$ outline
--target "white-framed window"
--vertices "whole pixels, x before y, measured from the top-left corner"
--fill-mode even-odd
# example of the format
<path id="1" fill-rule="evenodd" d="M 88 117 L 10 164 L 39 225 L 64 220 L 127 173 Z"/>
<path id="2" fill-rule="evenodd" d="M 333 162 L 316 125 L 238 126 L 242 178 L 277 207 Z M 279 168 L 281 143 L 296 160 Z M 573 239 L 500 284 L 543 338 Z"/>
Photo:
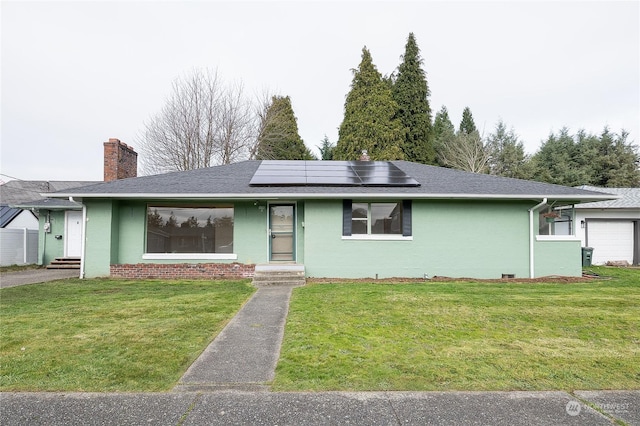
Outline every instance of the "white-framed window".
<path id="1" fill-rule="evenodd" d="M 570 235 L 575 235 L 574 224 L 574 211 L 573 206 L 566 206 L 555 208 L 549 206 L 544 209 L 540 210 L 539 217 L 539 224 L 538 235 L 561 235 L 565 236 Z"/>
<path id="2" fill-rule="evenodd" d="M 402 204 L 398 202 L 391 203 L 387 202 L 364 203 L 354 202 L 352 205 L 352 234 L 402 234 Z"/>
<path id="3" fill-rule="evenodd" d="M 199 207 L 147 205 L 146 254 L 208 254 L 233 253 L 233 235 L 234 213 L 233 206 L 228 205 Z"/>
<path id="4" fill-rule="evenodd" d="M 389 201 L 377 201 L 373 202 L 365 201 L 343 200 L 343 237 L 360 236 L 390 236 L 411 237 L 411 200 Z"/>

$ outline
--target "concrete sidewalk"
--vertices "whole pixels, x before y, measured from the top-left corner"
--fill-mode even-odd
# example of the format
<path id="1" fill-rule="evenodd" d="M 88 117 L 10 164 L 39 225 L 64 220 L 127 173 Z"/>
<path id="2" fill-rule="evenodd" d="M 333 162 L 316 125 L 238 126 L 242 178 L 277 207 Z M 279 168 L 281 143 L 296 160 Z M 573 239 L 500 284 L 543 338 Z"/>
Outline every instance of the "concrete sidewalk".
<path id="1" fill-rule="evenodd" d="M 275 377 L 275 369 L 279 356 L 292 288 L 291 286 L 261 287 L 191 366 L 179 382 L 173 391 L 193 391 L 231 389 L 252 391 L 261 390 L 268 390 L 268 383 Z"/>
<path id="2" fill-rule="evenodd" d="M 0 393 L 0 425 L 14 425 L 177 425 L 368 425 L 609 425 L 615 420 L 621 420 L 630 425 L 640 425 L 640 391 L 616 391 L 576 392 L 577 398 L 565 392 L 361 392 L 283 393 L 226 391 L 200 393 L 91 394 L 83 393 Z M 596 404 L 603 414 L 586 405 L 587 401 Z"/>

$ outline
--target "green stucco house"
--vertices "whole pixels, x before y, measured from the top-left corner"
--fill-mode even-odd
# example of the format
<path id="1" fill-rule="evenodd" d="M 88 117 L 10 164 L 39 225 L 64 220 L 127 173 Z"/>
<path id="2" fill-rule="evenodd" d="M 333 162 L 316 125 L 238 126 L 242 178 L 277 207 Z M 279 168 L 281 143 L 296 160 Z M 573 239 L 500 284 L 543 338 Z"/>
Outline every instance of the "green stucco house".
<path id="1" fill-rule="evenodd" d="M 425 277 L 441 276 L 481 278 L 563 276 L 581 276 L 581 242 L 575 231 L 574 204 L 616 198 L 608 194 L 536 182 L 471 173 L 402 161 L 248 161 L 189 171 L 116 180 L 55 193 L 54 197 L 69 198 L 82 204 L 82 277 L 114 276 L 140 278 L 155 277 L 252 277 L 256 265 L 303 264 L 306 277 L 354 278 Z"/>

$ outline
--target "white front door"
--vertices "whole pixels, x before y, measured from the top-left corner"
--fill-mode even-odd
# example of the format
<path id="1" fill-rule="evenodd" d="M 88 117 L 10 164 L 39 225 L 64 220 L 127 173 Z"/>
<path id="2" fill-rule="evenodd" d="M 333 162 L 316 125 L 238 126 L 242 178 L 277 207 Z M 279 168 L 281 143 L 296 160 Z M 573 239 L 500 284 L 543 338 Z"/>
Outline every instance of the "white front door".
<path id="1" fill-rule="evenodd" d="M 82 211 L 66 211 L 65 236 L 65 257 L 82 257 Z"/>

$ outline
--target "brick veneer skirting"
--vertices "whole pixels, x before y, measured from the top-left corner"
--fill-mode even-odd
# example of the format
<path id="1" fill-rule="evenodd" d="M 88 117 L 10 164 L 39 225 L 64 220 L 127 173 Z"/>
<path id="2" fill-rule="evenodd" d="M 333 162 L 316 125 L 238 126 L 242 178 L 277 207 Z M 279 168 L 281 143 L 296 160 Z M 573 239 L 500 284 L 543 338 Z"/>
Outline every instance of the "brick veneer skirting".
<path id="1" fill-rule="evenodd" d="M 250 278 L 254 276 L 255 264 L 226 263 L 170 264 L 162 264 L 140 263 L 138 264 L 116 264 L 110 266 L 110 273 L 111 277 L 144 279 L 149 278 L 206 278 L 210 279 L 229 278 Z"/>

